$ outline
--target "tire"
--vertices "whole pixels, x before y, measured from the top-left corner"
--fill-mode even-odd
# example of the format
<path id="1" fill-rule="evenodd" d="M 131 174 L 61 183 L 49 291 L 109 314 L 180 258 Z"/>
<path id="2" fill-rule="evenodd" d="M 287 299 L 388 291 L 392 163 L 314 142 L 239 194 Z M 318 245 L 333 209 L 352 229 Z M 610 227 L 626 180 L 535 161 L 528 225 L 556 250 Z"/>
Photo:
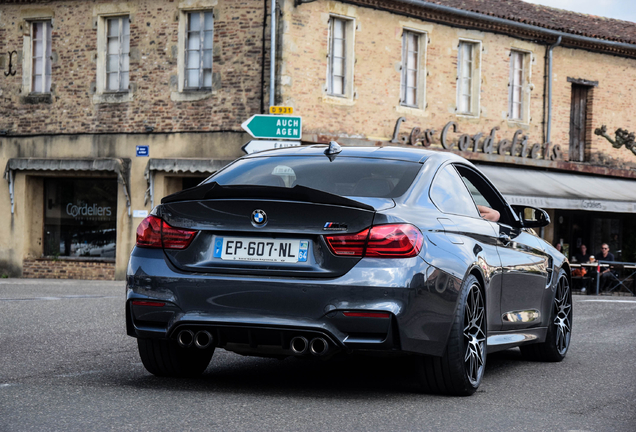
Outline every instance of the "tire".
<path id="1" fill-rule="evenodd" d="M 475 276 L 469 275 L 462 284 L 461 294 L 444 355 L 440 357 L 418 357 L 416 368 L 420 383 L 425 392 L 460 396 L 468 396 L 473 394 L 479 386 L 483 377 L 486 361 L 486 312 L 483 291 Z"/>
<path id="2" fill-rule="evenodd" d="M 182 348 L 175 341 L 160 339 L 149 339 L 137 338 L 138 350 L 143 364 L 147 371 L 157 376 L 164 377 L 195 377 L 201 375 L 205 370 L 209 364 L 214 352 L 214 346 L 206 349 L 188 348 Z"/>
<path id="3" fill-rule="evenodd" d="M 572 295 L 569 282 L 565 271 L 561 270 L 559 274 L 555 295 L 551 305 L 550 320 L 545 341 L 541 343 L 526 345 L 520 347 L 522 355 L 528 360 L 548 362 L 561 362 L 565 357 L 570 344 L 572 325 Z"/>

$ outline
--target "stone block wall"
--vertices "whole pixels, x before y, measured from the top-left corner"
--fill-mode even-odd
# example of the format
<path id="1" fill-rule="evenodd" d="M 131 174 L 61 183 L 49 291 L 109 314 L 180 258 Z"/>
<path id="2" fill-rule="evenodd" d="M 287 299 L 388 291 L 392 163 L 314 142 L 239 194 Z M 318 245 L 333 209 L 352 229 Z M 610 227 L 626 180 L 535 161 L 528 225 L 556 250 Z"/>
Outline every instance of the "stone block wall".
<path id="1" fill-rule="evenodd" d="M 7 72 L 9 51 L 18 51 L 13 57 L 14 76 L 0 75 L 0 130 L 7 130 L 10 135 L 100 133 L 145 133 L 148 126 L 155 132 L 218 131 L 241 131 L 240 123 L 261 110 L 261 78 L 264 55 L 262 45 L 264 6 L 260 0 L 186 0 L 84 1 L 63 0 L 46 2 L 11 2 L 0 4 L 0 71 Z M 211 10 L 214 14 L 213 69 L 214 80 L 213 91 L 199 99 L 171 100 L 171 94 L 176 92 L 179 72 L 177 62 L 179 49 L 178 42 L 179 20 L 185 19 L 181 11 Z M 130 82 L 131 102 L 99 103 L 94 100 L 98 70 L 97 47 L 98 18 L 114 11 L 130 18 Z M 51 96 L 48 101 L 26 98 L 21 89 L 23 79 L 22 56 L 24 40 L 29 36 L 29 21 L 37 18 L 52 19 L 52 80 Z"/>

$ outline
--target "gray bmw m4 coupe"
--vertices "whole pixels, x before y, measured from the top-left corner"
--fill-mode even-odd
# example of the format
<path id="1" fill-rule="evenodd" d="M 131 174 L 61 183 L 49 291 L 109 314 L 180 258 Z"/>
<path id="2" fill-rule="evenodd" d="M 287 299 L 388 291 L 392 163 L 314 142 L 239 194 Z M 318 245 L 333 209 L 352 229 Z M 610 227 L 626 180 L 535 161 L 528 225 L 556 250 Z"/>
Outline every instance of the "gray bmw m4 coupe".
<path id="1" fill-rule="evenodd" d="M 425 392 L 470 396 L 478 388 L 484 373 L 487 353 L 518 346 L 528 359 L 557 362 L 565 357 L 570 341 L 572 318 L 569 263 L 562 254 L 536 235 L 533 229 L 550 224 L 548 214 L 538 208 L 511 206 L 471 162 L 453 154 L 412 148 L 382 147 L 341 147 L 332 142 L 329 146 L 313 145 L 261 152 L 238 159 L 193 188 L 166 197 L 137 228 L 137 240 L 128 265 L 126 314 L 127 334 L 137 338 L 140 357 L 147 371 L 159 376 L 195 376 L 205 372 L 216 348 L 244 355 L 284 358 L 288 356 L 326 358 L 355 352 L 406 356 Z"/>

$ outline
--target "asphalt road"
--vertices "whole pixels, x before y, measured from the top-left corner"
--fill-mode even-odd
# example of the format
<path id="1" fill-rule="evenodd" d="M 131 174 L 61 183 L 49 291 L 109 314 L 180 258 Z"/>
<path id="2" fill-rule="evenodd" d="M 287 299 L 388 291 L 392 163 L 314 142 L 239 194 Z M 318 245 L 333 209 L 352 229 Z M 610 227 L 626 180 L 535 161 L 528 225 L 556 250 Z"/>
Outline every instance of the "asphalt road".
<path id="1" fill-rule="evenodd" d="M 135 340 L 124 334 L 124 282 L 104 282 L 1 279 L 0 284 L 0 431 L 200 430 L 247 431 L 328 431 L 469 430 L 636 431 L 636 298 L 574 297 L 574 328 L 571 348 L 563 363 L 546 364 L 523 361 L 517 349 L 488 356 L 485 380 L 476 395 L 463 399 L 420 394 L 404 362 L 396 359 L 350 358 L 330 362 L 249 358 L 218 350 L 205 374 L 199 379 L 159 379 L 146 372 L 138 358 Z"/>

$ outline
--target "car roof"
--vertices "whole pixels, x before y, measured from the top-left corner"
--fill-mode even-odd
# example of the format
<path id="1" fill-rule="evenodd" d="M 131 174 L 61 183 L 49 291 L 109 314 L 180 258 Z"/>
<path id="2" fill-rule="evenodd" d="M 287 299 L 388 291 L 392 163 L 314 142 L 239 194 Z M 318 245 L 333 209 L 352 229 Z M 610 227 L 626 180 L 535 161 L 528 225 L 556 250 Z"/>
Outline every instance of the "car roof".
<path id="1" fill-rule="evenodd" d="M 423 162 L 430 157 L 438 152 L 416 148 L 394 147 L 390 146 L 374 147 L 350 147 L 342 146 L 342 151 L 335 156 L 385 159 L 409 161 L 412 162 Z M 328 146 L 320 144 L 318 145 L 306 145 L 276 149 L 268 150 L 244 156 L 244 158 L 265 157 L 294 156 L 324 156 Z"/>

